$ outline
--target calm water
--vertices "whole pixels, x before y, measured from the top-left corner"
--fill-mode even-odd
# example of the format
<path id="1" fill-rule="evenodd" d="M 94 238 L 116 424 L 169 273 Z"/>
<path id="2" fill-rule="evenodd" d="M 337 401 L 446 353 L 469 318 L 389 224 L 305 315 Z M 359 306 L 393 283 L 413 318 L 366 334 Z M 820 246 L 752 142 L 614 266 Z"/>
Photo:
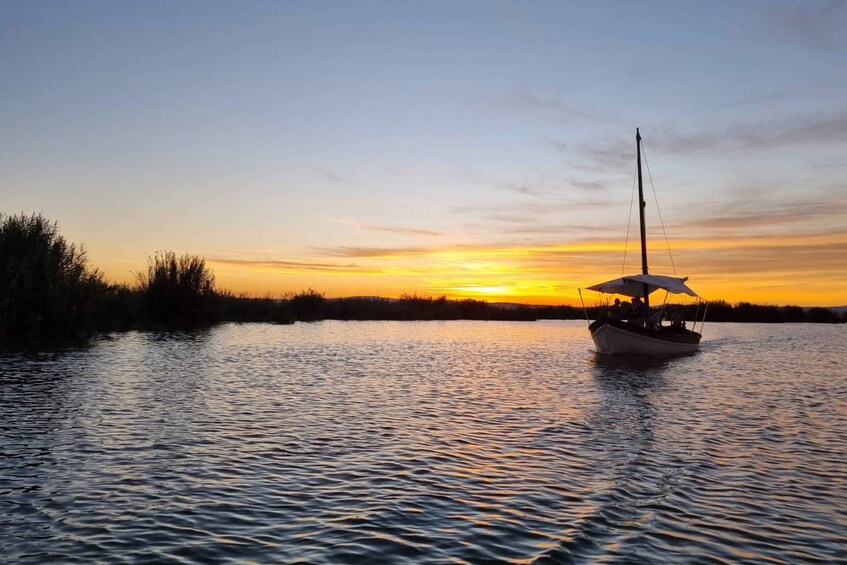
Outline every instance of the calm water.
<path id="1" fill-rule="evenodd" d="M 229 325 L 198 333 L 124 333 L 97 340 L 88 347 L 44 354 L 0 356 L 0 553 L 6 562 L 369 562 L 643 562 L 657 559 L 696 562 L 829 562 L 847 559 L 847 381 L 844 325 L 706 325 L 703 351 L 693 356 L 649 364 L 596 358 L 584 322 L 323 322 L 289 326 Z"/>

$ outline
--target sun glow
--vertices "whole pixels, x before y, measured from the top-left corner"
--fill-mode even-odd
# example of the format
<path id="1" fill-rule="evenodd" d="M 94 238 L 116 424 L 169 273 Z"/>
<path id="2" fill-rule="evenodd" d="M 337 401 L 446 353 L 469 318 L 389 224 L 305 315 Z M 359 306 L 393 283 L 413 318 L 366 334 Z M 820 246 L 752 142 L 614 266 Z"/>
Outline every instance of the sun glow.
<path id="1" fill-rule="evenodd" d="M 301 257 L 255 261 L 245 257 L 207 258 L 216 273 L 219 286 L 253 294 L 278 294 L 310 287 L 332 296 L 373 295 L 392 297 L 409 294 L 544 304 L 580 304 L 578 289 L 622 275 L 622 241 L 610 240 L 586 240 L 542 245 L 493 245 L 420 248 L 340 248 L 332 253 L 303 253 Z M 778 304 L 837 305 L 843 302 L 844 269 L 839 260 L 847 251 L 847 232 L 822 235 L 687 239 L 673 240 L 674 266 L 657 249 L 651 257 L 651 272 L 669 274 L 690 277 L 689 283 L 703 298 Z M 630 250 L 623 274 L 640 272 L 639 258 Z M 601 299 L 590 292 L 584 295 L 588 302 Z"/>
<path id="2" fill-rule="evenodd" d="M 502 296 L 509 296 L 513 294 L 512 288 L 504 285 L 505 286 L 470 286 L 451 288 L 450 291 L 455 296 L 493 295 Z"/>

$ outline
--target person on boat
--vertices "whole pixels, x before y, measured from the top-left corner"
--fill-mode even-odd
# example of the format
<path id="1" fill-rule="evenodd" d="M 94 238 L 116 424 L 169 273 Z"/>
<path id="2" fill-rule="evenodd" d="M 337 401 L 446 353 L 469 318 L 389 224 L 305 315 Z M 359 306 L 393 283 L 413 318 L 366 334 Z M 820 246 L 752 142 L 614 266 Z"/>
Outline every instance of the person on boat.
<path id="1" fill-rule="evenodd" d="M 650 329 L 662 329 L 662 322 L 668 317 L 664 309 L 660 309 L 654 313 L 650 316 L 647 324 Z"/>
<path id="2" fill-rule="evenodd" d="M 685 318 L 684 314 L 680 308 L 677 308 L 673 313 L 670 318 L 671 324 L 671 328 L 680 330 L 685 329 L 686 325 Z"/>
<path id="3" fill-rule="evenodd" d="M 646 325 L 649 317 L 649 311 L 646 305 L 642 301 L 640 296 L 635 296 L 632 300 L 632 304 L 628 319 L 631 323 L 635 323 L 643 327 Z"/>
<path id="4" fill-rule="evenodd" d="M 608 318 L 612 320 L 622 320 L 624 316 L 623 308 L 622 308 L 620 298 L 615 298 L 613 305 L 608 308 Z"/>

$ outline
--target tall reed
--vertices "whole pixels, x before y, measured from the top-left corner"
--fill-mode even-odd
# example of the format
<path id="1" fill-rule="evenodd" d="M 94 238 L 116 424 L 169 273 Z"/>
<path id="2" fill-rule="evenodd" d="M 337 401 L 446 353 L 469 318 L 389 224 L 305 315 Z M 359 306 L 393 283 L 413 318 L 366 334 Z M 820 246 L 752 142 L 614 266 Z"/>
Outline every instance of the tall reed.
<path id="1" fill-rule="evenodd" d="M 89 266 L 84 248 L 68 242 L 58 232 L 58 225 L 39 214 L 27 215 L 0 215 L 0 339 L 11 341 L 29 341 L 47 339 L 75 338 L 87 333 L 94 301 L 106 285 L 100 272 Z"/>
<path id="2" fill-rule="evenodd" d="M 147 271 L 137 272 L 138 288 L 142 295 L 146 310 L 152 322 L 169 326 L 188 326 L 205 325 L 215 322 L 215 299 L 214 276 L 202 257 L 188 254 L 178 256 L 173 252 L 155 252 L 152 257 L 148 257 Z"/>

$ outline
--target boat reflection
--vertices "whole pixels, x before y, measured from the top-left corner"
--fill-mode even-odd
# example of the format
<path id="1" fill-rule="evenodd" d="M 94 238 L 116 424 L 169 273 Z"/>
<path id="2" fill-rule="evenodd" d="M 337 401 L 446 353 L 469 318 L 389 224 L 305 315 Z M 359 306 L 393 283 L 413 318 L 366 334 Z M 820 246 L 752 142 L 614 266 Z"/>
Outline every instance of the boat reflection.
<path id="1" fill-rule="evenodd" d="M 661 373 L 677 364 L 680 360 L 696 356 L 700 352 L 691 352 L 677 355 L 657 357 L 640 355 L 607 355 L 595 353 L 591 361 L 595 374 L 599 378 L 610 375 L 619 376 L 624 376 L 636 373 Z"/>
<path id="2" fill-rule="evenodd" d="M 587 499 L 592 508 L 577 520 L 572 531 L 560 545 L 542 556 L 541 562 L 589 562 L 603 553 L 614 559 L 627 555 L 630 544 L 636 543 L 642 533 L 649 530 L 654 516 L 649 504 L 658 499 L 666 481 L 663 477 L 666 469 L 656 463 L 661 460 L 661 450 L 658 446 L 657 430 L 661 430 L 662 406 L 669 379 L 677 362 L 675 358 L 641 356 L 615 356 L 595 354 L 589 363 L 594 380 L 597 403 L 586 422 L 591 435 L 591 459 L 597 464 L 592 478 L 593 492 Z"/>

